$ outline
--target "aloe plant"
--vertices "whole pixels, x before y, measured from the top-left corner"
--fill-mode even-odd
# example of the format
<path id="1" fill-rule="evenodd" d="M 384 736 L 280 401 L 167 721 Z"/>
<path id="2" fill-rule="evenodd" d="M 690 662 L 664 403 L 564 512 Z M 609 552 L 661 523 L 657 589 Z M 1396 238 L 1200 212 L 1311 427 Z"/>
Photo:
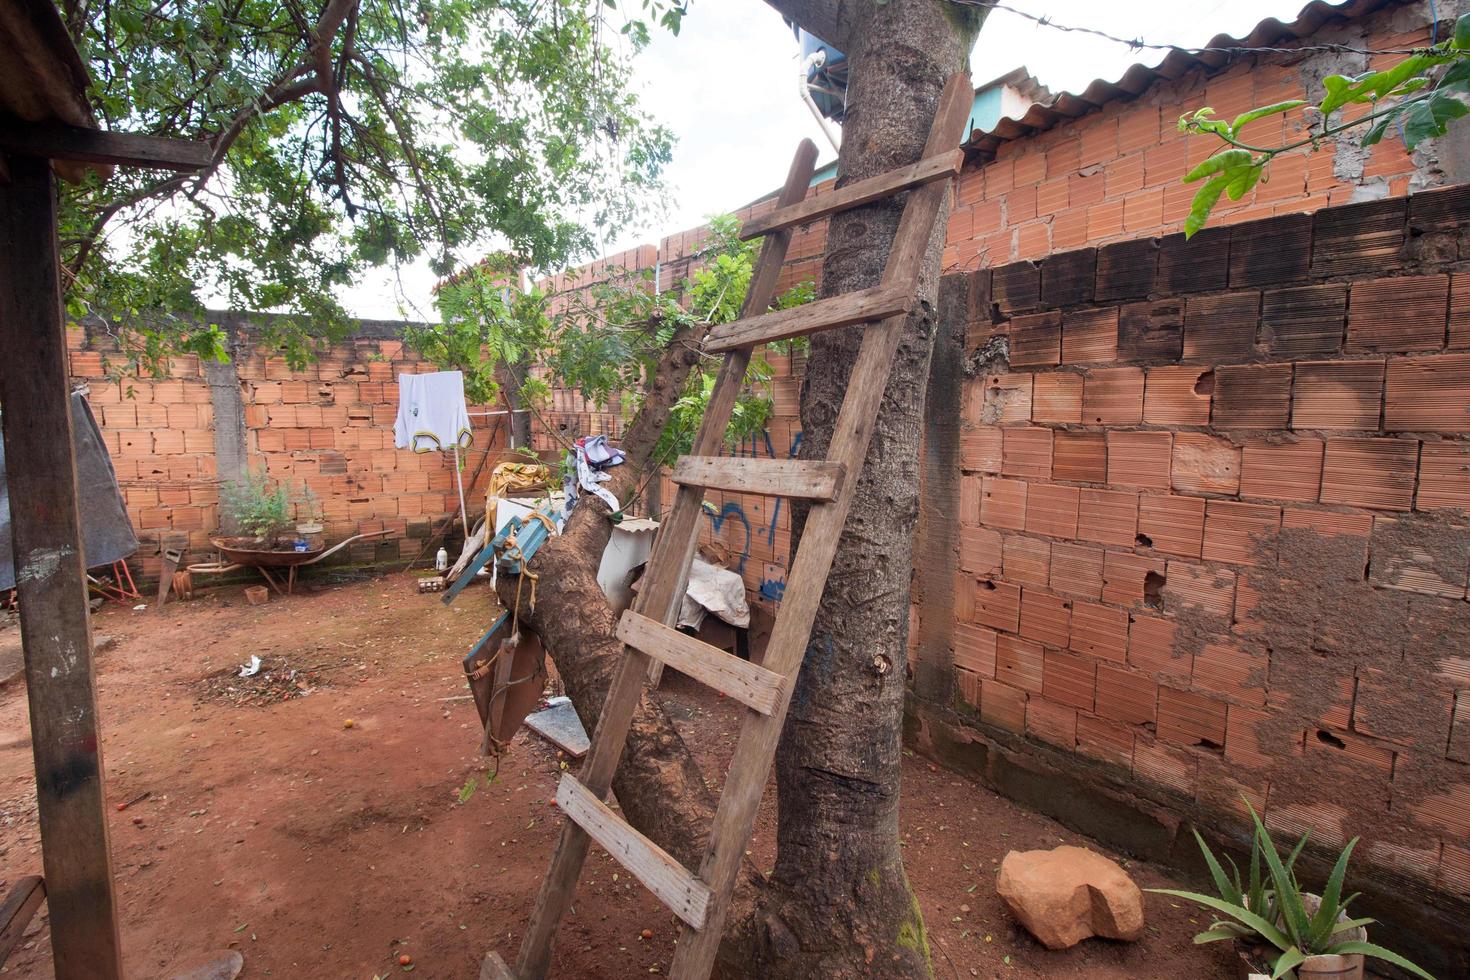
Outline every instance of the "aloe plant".
<path id="1" fill-rule="evenodd" d="M 1226 940 L 1239 940 L 1267 944 L 1277 950 L 1272 968 L 1272 978 L 1295 977 L 1294 970 L 1312 956 L 1360 954 L 1384 960 L 1427 980 L 1434 980 L 1431 975 L 1402 956 L 1374 943 L 1339 937 L 1376 921 L 1370 918 L 1344 918 L 1344 914 L 1358 894 L 1343 897 L 1342 890 L 1348 863 L 1359 838 L 1351 840 L 1339 855 L 1315 910 L 1310 910 L 1293 868 L 1310 835 L 1304 834 L 1284 862 L 1259 816 L 1247 801 L 1254 827 L 1248 879 L 1242 880 L 1239 870 L 1227 855 L 1232 874 L 1228 876 L 1198 831 L 1193 831 L 1220 896 L 1170 889 L 1147 890 L 1197 903 L 1225 916 L 1194 937 L 1195 944 Z"/>

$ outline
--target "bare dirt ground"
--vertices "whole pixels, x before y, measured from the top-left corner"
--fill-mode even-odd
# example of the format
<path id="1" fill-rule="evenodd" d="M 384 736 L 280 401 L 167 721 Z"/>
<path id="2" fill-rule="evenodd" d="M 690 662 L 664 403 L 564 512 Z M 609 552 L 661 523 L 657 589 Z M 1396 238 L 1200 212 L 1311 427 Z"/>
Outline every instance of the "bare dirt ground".
<path id="1" fill-rule="evenodd" d="M 150 794 L 124 811 L 109 810 L 126 958 L 133 978 L 164 977 L 210 951 L 234 945 L 246 955 L 245 977 L 315 978 L 472 977 L 486 948 L 513 955 L 562 819 L 550 802 L 560 768 L 555 749 L 522 731 L 489 785 L 473 705 L 467 699 L 458 660 L 493 617 L 488 589 L 471 590 L 449 609 L 401 575 L 299 593 L 256 608 L 244 604 L 239 585 L 168 607 L 162 616 L 110 605 L 95 617 L 95 629 L 118 641 L 98 659 L 108 796 L 113 805 Z M 946 771 L 911 756 L 905 772 L 903 821 L 909 874 L 929 927 L 937 977 L 1205 978 L 1231 976 L 1226 950 L 1189 943 L 1203 923 L 1194 910 L 1148 895 L 1149 933 L 1136 945 L 1091 940 L 1065 953 L 1048 953 L 1011 921 L 993 894 L 994 869 L 1007 850 L 1089 842 Z M 677 929 L 670 915 L 596 847 L 572 915 L 562 925 L 553 976 L 611 978 L 667 973 Z M 0 888 L 40 868 L 34 781 L 23 683 L 0 688 Z M 738 722 L 734 705 L 673 676 L 663 689 L 681 727 L 712 774 L 728 760 Z M 40 918 L 3 971 L 8 977 L 51 977 L 49 931 Z M 775 822 L 773 791 L 768 792 L 753 850 L 764 867 L 771 863 Z M 268 682 L 237 681 L 230 676 L 253 653 L 265 659 Z M 1130 869 L 1144 886 L 1168 883 L 1155 869 L 1133 863 Z M 459 797 L 471 778 L 478 788 L 462 803 Z"/>

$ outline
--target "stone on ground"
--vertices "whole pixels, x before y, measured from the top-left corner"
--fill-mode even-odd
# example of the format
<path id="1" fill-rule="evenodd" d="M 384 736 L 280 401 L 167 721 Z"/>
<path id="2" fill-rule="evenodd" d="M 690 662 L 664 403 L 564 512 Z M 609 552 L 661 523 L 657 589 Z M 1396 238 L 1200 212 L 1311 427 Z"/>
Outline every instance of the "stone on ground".
<path id="1" fill-rule="evenodd" d="M 1082 847 L 1060 846 L 1055 849 L 1008 853 L 1002 861 L 996 884 L 998 894 L 1022 925 L 1049 949 L 1066 949 L 1092 936 L 1131 941 L 1141 938 L 1144 927 L 1142 894 L 1129 875 L 1113 860 Z"/>

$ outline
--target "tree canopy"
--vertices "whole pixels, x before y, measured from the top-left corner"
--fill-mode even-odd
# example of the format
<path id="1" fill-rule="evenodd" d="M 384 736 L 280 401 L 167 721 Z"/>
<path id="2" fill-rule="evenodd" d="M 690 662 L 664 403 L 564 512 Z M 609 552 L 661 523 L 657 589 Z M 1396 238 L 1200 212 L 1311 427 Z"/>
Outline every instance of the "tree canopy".
<path id="1" fill-rule="evenodd" d="M 599 283 L 553 295 L 535 286 L 523 291 L 512 285 L 517 271 L 508 256 L 496 255 L 440 283 L 435 295 L 442 322 L 431 325 L 407 324 L 404 337 L 409 347 L 439 367 L 464 372 L 466 396 L 475 404 L 499 401 L 506 372 L 514 372 L 514 407 L 540 411 L 554 386 L 574 389 L 601 406 L 620 396 L 623 410 L 631 417 L 659 359 L 683 327 L 725 324 L 738 318 L 754 268 L 756 243 L 739 240 L 739 222 L 729 215 L 712 217 L 694 269 L 669 289 L 658 290 L 652 270 L 613 270 Z M 657 462 L 668 463 L 687 450 L 711 396 L 718 360 L 712 357 L 692 372 L 672 408 L 670 420 L 654 454 Z M 771 409 L 769 364 L 758 355 L 749 364 L 746 389 L 735 406 L 727 436 L 734 442 L 762 430 Z M 782 309 L 810 301 L 815 295 L 813 283 L 806 280 L 779 296 L 775 305 Z M 785 350 L 805 342 L 798 339 L 775 345 Z"/>
<path id="2" fill-rule="evenodd" d="M 593 251 L 596 230 L 617 228 L 657 196 L 672 137 L 641 111 L 629 85 L 631 61 L 656 28 L 677 31 L 687 3 L 676 0 L 326 0 L 317 8 L 298 1 L 222 0 L 218 3 L 158 3 L 153 0 L 66 0 L 62 13 L 94 79 L 92 97 L 104 129 L 210 142 L 214 162 L 199 174 L 175 175 L 126 170 L 64 192 L 62 240 L 70 311 L 128 323 L 124 348 L 137 360 L 156 362 L 176 349 L 217 354 L 222 337 L 199 316 L 207 299 L 218 297 L 234 308 L 292 314 L 273 321 L 271 338 L 298 364 L 348 326 L 341 297 L 370 266 L 403 264 L 425 256 L 440 275 L 496 246 L 537 267 L 553 266 Z"/>

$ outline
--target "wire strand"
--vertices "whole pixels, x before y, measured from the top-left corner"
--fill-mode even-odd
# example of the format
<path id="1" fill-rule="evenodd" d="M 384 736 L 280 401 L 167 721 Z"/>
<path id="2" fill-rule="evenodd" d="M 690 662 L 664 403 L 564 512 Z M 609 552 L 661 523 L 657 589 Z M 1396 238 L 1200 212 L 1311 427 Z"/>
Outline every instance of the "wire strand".
<path id="1" fill-rule="evenodd" d="M 1085 34 L 1126 46 L 1132 51 L 1153 50 L 1190 55 L 1207 54 L 1239 55 L 1257 53 L 1277 54 L 1334 53 L 1367 55 L 1398 54 L 1410 55 L 1422 52 L 1425 48 L 1398 48 L 1376 49 L 1336 43 L 1299 45 L 1290 47 L 1233 45 L 1225 46 L 1190 47 L 1172 44 L 1146 42 L 1142 37 L 1125 38 L 1097 29 L 1060 23 L 1045 15 L 1036 15 L 1016 8 L 997 0 L 949 0 L 958 5 L 1003 11 L 1033 22 L 1039 26 L 1067 33 Z"/>

